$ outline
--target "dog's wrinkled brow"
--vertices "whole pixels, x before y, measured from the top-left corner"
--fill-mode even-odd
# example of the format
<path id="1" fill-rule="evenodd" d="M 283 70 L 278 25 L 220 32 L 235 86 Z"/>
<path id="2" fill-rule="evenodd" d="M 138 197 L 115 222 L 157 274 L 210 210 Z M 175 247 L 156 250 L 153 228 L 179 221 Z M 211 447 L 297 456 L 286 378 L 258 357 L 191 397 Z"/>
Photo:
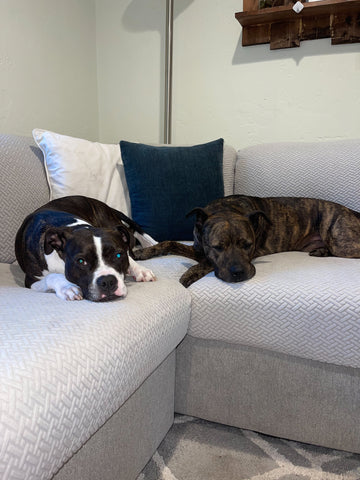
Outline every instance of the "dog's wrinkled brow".
<path id="1" fill-rule="evenodd" d="M 248 231 L 250 221 L 246 216 L 241 216 L 236 219 L 235 223 L 225 220 L 211 224 L 208 229 L 205 227 L 203 231 L 203 237 L 205 241 L 209 244 L 219 244 L 228 241 L 231 236 L 241 236 L 241 231 Z"/>

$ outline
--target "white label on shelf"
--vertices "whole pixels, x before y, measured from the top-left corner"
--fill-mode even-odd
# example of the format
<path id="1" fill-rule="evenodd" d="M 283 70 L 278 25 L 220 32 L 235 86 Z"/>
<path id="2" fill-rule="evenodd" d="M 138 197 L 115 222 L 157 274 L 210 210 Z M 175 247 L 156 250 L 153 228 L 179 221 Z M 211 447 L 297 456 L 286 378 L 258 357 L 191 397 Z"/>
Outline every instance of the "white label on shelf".
<path id="1" fill-rule="evenodd" d="M 297 13 L 299 13 L 303 10 L 304 6 L 300 1 L 297 1 L 293 6 L 293 10 Z"/>

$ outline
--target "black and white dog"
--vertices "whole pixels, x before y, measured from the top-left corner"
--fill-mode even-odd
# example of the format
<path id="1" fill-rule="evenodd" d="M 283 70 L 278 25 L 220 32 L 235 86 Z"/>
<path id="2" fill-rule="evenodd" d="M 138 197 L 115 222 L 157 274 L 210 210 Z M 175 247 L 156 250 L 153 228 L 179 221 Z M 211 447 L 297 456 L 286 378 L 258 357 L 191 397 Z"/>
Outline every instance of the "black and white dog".
<path id="1" fill-rule="evenodd" d="M 153 241 L 139 226 L 124 214 L 95 199 L 81 196 L 70 196 L 54 200 L 38 209 L 24 220 L 16 235 L 15 246 L 16 258 L 25 275 L 25 286 L 39 292 L 54 291 L 59 298 L 66 300 L 80 300 L 84 298 L 93 301 L 105 301 L 127 296 L 127 289 L 124 281 L 126 273 L 132 275 L 136 281 L 154 281 L 155 277 L 152 271 L 137 264 L 132 257 L 132 249 L 137 239 L 142 246 L 149 246 Z"/>

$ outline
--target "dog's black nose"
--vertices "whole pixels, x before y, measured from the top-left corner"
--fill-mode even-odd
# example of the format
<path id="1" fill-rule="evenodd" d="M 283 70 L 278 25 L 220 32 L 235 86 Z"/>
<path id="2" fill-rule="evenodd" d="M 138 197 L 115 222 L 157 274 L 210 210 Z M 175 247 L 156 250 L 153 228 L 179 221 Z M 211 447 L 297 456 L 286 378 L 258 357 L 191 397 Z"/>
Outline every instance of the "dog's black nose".
<path id="1" fill-rule="evenodd" d="M 113 275 L 103 275 L 98 278 L 96 282 L 98 287 L 99 287 L 100 291 L 108 295 L 112 294 L 117 288 L 117 280 L 115 276 Z"/>
<path id="2" fill-rule="evenodd" d="M 240 265 L 234 265 L 230 267 L 230 272 L 233 278 L 234 283 L 235 282 L 244 280 L 246 277 L 245 272 L 242 266 Z"/>

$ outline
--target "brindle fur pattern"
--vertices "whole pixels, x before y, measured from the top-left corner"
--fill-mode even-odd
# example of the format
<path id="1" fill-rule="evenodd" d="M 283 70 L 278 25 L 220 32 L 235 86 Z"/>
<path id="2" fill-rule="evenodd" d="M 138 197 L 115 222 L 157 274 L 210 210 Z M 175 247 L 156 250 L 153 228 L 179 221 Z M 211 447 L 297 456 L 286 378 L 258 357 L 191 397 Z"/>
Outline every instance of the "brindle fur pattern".
<path id="1" fill-rule="evenodd" d="M 237 282 L 249 279 L 255 275 L 255 268 L 251 260 L 264 255 L 287 251 L 303 251 L 315 256 L 333 256 L 351 258 L 360 258 L 360 214 L 342 205 L 327 201 L 309 198 L 281 197 L 269 197 L 263 198 L 238 195 L 233 195 L 214 201 L 204 208 L 196 208 L 188 215 L 197 214 L 194 229 L 194 245 L 189 246 L 173 241 L 165 241 L 151 247 L 134 252 L 136 259 L 145 259 L 170 253 L 184 256 L 199 261 L 181 277 L 180 282 L 186 287 L 213 270 L 217 277 L 227 282 Z"/>

